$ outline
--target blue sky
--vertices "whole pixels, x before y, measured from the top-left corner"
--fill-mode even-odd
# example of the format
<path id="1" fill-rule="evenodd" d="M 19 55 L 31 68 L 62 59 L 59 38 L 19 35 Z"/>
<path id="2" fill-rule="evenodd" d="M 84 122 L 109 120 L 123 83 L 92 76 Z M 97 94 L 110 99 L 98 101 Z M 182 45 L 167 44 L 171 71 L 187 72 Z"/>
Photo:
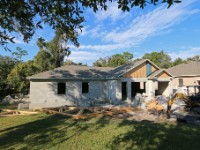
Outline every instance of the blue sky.
<path id="1" fill-rule="evenodd" d="M 84 26 L 83 31 L 79 33 L 79 37 L 80 47 L 76 49 L 73 45 L 69 44 L 72 54 L 66 58 L 77 62 L 81 62 L 90 65 L 96 60 L 101 57 L 110 56 L 117 53 L 122 53 L 126 51 L 134 54 L 134 58 L 142 57 L 144 53 L 149 53 L 153 51 L 159 51 L 163 50 L 169 54 L 174 59 L 178 57 L 185 58 L 200 54 L 200 0 L 182 0 L 182 3 L 173 6 L 168 9 L 165 4 L 161 4 L 155 7 L 153 6 L 148 6 L 143 9 L 137 8 L 132 9 L 131 12 L 123 12 L 117 9 L 117 4 L 115 3 L 109 4 L 108 11 L 98 11 L 96 14 L 89 9 L 85 10 L 84 15 L 87 21 L 83 24 Z M 46 25 L 43 30 L 38 30 L 36 34 L 28 44 L 23 42 L 20 35 L 16 34 L 15 44 L 8 44 L 8 47 L 13 50 L 17 47 L 21 47 L 29 52 L 29 56 L 24 57 L 24 61 L 32 59 L 37 53 L 39 49 L 36 44 L 37 38 L 41 36 L 48 40 L 52 39 L 54 35 L 54 31 Z M 1 46 L 0 49 L 0 55 L 11 55 L 10 52 L 5 52 Z"/>

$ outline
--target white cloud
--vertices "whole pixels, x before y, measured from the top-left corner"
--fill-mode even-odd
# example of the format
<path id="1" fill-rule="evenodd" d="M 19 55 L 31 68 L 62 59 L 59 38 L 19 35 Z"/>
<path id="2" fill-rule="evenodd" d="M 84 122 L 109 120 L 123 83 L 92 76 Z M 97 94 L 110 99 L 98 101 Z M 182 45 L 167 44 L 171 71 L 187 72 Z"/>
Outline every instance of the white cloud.
<path id="1" fill-rule="evenodd" d="M 171 56 L 172 60 L 174 60 L 179 57 L 179 58 L 186 59 L 189 57 L 194 57 L 192 56 L 199 55 L 200 53 L 200 47 L 189 47 L 191 48 L 187 48 L 183 50 L 172 52 L 167 53 Z"/>
<path id="2" fill-rule="evenodd" d="M 97 59 L 95 58 L 103 57 L 105 53 L 113 53 L 120 50 L 126 50 L 135 47 L 139 45 L 148 38 L 162 34 L 166 34 L 172 31 L 172 27 L 177 24 L 184 20 L 191 15 L 195 13 L 199 12 L 199 10 L 193 9 L 190 6 L 197 0 L 192 0 L 190 1 L 184 1 L 180 4 L 174 5 L 167 10 L 166 5 L 162 5 L 154 10 L 147 13 L 139 16 L 135 18 L 132 16 L 132 21 L 126 23 L 114 25 L 111 23 L 114 21 L 119 21 L 119 19 L 126 19 L 131 16 L 124 15 L 127 17 L 124 17 L 121 11 L 117 7 L 115 2 L 111 7 L 109 12 L 109 8 L 106 12 L 101 11 L 97 13 L 95 17 L 99 22 L 94 25 L 95 27 L 91 29 L 91 25 L 85 28 L 83 35 L 84 38 L 92 37 L 94 39 L 99 39 L 105 43 L 101 44 L 87 44 L 89 45 L 81 44 L 78 49 L 73 46 L 69 46 L 74 54 L 72 54 L 69 58 L 79 62 L 82 61 L 93 61 Z M 184 58 L 188 57 L 188 54 L 192 56 L 198 52 L 191 50 L 193 53 L 189 53 L 184 52 L 180 51 L 181 56 Z M 106 23 L 110 22 L 109 28 L 103 24 L 103 21 L 107 21 Z M 178 55 L 174 53 L 170 53 L 170 55 L 173 58 Z M 95 51 L 95 54 L 89 51 Z M 128 19 L 131 20 L 131 18 Z"/>
<path id="3" fill-rule="evenodd" d="M 167 10 L 165 5 L 163 5 L 152 11 L 144 15 L 140 16 L 135 19 L 130 23 L 129 22 L 128 28 L 123 31 L 118 30 L 108 33 L 104 38 L 105 41 L 117 43 L 132 43 L 132 45 L 134 45 L 140 43 L 145 40 L 145 39 L 165 30 L 168 29 L 174 25 L 178 23 L 190 15 L 198 12 L 198 10 L 191 10 L 187 7 L 195 1 L 185 1 L 180 4 L 171 7 L 171 8 Z"/>
<path id="4" fill-rule="evenodd" d="M 125 12 L 121 11 L 123 10 L 118 9 L 118 3 L 114 2 L 112 3 L 110 3 L 107 10 L 106 11 L 102 10 L 98 11 L 95 15 L 96 20 L 97 22 L 107 20 L 105 19 L 110 19 L 114 22 L 118 20 L 122 19 L 128 16 L 129 15 L 130 15 L 129 13 Z"/>
<path id="5" fill-rule="evenodd" d="M 99 58 L 99 57 L 98 53 L 94 52 L 82 51 L 72 51 L 71 55 L 70 56 L 65 58 L 67 60 L 73 60 L 73 61 L 78 63 L 79 62 L 87 63 L 88 65 L 88 62 L 91 66 L 91 63 Z"/>
<path id="6" fill-rule="evenodd" d="M 129 48 L 130 46 L 131 45 L 123 44 L 107 44 L 103 45 L 104 44 L 100 45 L 81 45 L 79 46 L 81 47 L 77 48 L 72 45 L 68 46 L 73 50 L 87 50 L 85 49 L 90 50 L 97 51 L 102 52 L 102 51 L 106 52 L 120 49 Z"/>
<path id="7" fill-rule="evenodd" d="M 82 30 L 82 31 L 78 29 L 78 34 L 79 36 L 83 36 L 88 35 L 88 30 L 89 26 L 87 25 L 83 27 Z"/>
<path id="8" fill-rule="evenodd" d="M 24 42 L 23 39 L 19 39 L 15 38 L 14 39 L 13 41 L 17 44 L 28 44 Z"/>
<path id="9" fill-rule="evenodd" d="M 105 31 L 104 26 L 102 24 L 98 24 L 97 26 L 91 29 L 85 29 L 84 33 L 85 31 L 85 35 L 88 35 L 89 37 L 96 38 L 101 38 L 107 34 L 107 31 Z"/>

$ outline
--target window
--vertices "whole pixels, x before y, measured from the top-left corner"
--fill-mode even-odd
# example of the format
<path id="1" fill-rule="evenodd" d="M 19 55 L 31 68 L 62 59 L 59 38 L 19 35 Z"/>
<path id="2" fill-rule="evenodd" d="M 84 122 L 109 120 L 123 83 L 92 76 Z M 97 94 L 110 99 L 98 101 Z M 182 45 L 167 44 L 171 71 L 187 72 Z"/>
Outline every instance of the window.
<path id="1" fill-rule="evenodd" d="M 179 79 L 179 87 L 183 87 L 184 83 L 183 85 L 183 79 Z"/>
<path id="2" fill-rule="evenodd" d="M 57 93 L 60 94 L 65 94 L 66 87 L 66 83 L 58 83 L 57 89 Z"/>
<path id="3" fill-rule="evenodd" d="M 152 75 L 152 68 L 151 64 L 147 63 L 146 66 L 147 67 L 146 72 L 146 76 L 148 77 L 151 73 Z"/>
<path id="4" fill-rule="evenodd" d="M 89 91 L 89 82 L 82 82 L 82 93 L 88 93 Z"/>

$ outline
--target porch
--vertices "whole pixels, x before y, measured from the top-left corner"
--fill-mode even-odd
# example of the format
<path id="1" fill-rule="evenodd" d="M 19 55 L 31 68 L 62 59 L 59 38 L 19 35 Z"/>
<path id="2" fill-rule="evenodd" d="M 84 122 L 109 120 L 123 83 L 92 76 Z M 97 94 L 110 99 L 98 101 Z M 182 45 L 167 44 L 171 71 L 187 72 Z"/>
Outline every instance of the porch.
<path id="1" fill-rule="evenodd" d="M 129 103 L 133 103 L 134 105 L 138 105 L 139 101 L 146 101 L 151 100 L 156 97 L 155 96 L 161 95 L 168 96 L 166 97 L 171 96 L 172 92 L 172 88 L 171 81 L 170 79 L 161 79 L 163 80 L 157 79 L 146 79 L 148 78 L 134 79 L 126 78 L 121 80 L 121 90 L 122 102 Z"/>

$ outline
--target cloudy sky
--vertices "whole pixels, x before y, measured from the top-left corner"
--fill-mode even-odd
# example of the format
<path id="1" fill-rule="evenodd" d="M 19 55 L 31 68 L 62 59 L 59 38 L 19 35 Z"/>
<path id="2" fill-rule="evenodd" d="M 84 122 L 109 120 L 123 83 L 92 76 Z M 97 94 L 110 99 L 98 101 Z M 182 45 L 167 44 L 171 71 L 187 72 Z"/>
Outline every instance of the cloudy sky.
<path id="1" fill-rule="evenodd" d="M 159 51 L 163 50 L 169 54 L 174 59 L 178 57 L 185 58 L 198 54 L 200 54 L 200 0 L 181 0 L 184 2 L 173 6 L 168 9 L 166 5 L 161 4 L 157 6 L 148 6 L 144 9 L 136 8 L 132 9 L 131 12 L 123 12 L 117 9 L 117 4 L 115 3 L 109 4 L 108 10 L 106 12 L 102 11 L 95 13 L 90 10 L 85 10 L 84 14 L 86 19 L 83 30 L 79 35 L 80 48 L 76 48 L 72 45 L 70 45 L 72 53 L 67 59 L 92 65 L 94 61 L 101 57 L 110 56 L 117 53 L 122 53 L 126 51 L 134 54 L 134 58 L 142 57 L 144 53 L 149 53 L 153 51 Z M 24 57 L 24 61 L 30 60 L 36 55 L 39 50 L 36 43 L 38 37 L 43 36 L 47 41 L 53 38 L 54 34 L 53 30 L 46 26 L 43 31 L 39 29 L 29 44 L 25 43 L 21 40 L 20 35 L 16 34 L 15 44 L 9 44 L 8 47 L 14 49 L 17 47 L 21 47 L 29 52 L 29 56 Z M 0 49 L 0 55 L 10 55 L 10 52 L 5 52 L 1 46 Z"/>

